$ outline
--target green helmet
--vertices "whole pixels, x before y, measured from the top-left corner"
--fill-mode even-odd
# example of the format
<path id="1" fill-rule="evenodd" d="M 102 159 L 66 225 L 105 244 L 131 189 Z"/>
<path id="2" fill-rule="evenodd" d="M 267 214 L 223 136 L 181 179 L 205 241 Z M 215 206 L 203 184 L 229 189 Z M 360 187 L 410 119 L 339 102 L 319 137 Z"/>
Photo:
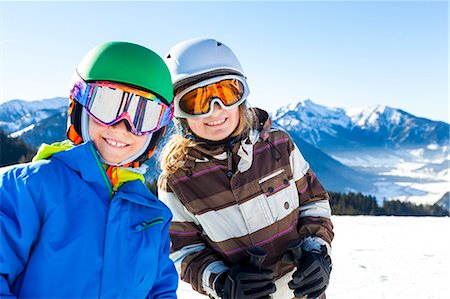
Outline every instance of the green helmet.
<path id="1" fill-rule="evenodd" d="M 156 95 L 169 106 L 172 102 L 173 98 L 173 90 L 171 76 L 167 66 L 163 60 L 159 55 L 147 48 L 133 43 L 132 42 L 108 42 L 97 46 L 87 53 L 79 64 L 74 75 L 81 77 L 85 82 L 106 81 L 128 85 L 141 90 L 148 91 Z M 71 96 L 71 101 L 68 111 L 68 121 L 67 134 L 68 138 L 76 144 L 89 140 L 87 129 L 87 118 L 82 105 Z M 133 167 L 138 166 L 150 158 L 166 129 L 166 125 L 149 136 L 148 145 L 145 150 L 131 161 Z"/>
<path id="2" fill-rule="evenodd" d="M 171 76 L 168 68 L 160 56 L 149 49 L 136 44 L 125 42 L 109 42 L 100 45 L 91 50 L 82 60 L 77 68 L 77 72 L 85 82 L 100 81 L 110 81 L 127 84 L 150 91 L 160 96 L 170 104 L 173 97 L 173 90 L 171 82 Z"/>

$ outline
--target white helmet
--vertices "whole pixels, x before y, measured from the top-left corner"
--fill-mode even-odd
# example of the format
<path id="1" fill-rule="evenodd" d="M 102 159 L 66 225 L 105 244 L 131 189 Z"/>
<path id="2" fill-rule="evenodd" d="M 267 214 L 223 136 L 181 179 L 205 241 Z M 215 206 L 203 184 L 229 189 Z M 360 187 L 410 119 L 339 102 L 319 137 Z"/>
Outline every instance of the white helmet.
<path id="1" fill-rule="evenodd" d="M 215 39 L 207 38 L 197 38 L 184 41 L 172 47 L 164 59 L 170 71 L 174 90 L 206 79 L 223 75 L 235 74 L 241 76 L 245 79 L 245 75 L 241 66 L 237 58 L 230 48 Z"/>

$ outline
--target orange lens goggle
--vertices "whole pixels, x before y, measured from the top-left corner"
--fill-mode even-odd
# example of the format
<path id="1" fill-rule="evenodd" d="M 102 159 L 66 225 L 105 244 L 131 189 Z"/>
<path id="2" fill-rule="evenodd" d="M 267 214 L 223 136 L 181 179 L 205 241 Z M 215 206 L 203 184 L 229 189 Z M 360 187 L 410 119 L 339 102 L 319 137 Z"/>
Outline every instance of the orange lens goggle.
<path id="1" fill-rule="evenodd" d="M 229 75 L 221 77 L 210 79 L 191 86 L 175 96 L 175 101 L 176 105 L 175 110 L 175 116 L 185 118 L 206 117 L 212 114 L 213 111 L 214 101 L 221 105 L 225 109 L 231 109 L 241 104 L 246 98 L 248 94 L 248 88 L 244 79 L 234 75 Z"/>

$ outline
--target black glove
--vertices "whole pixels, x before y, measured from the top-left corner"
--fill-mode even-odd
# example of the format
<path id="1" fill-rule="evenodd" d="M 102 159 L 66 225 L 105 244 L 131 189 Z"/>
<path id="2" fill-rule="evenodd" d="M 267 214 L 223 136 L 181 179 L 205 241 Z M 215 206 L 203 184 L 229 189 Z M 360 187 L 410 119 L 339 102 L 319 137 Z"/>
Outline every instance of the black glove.
<path id="1" fill-rule="evenodd" d="M 251 265 L 247 265 L 243 266 L 239 265 L 235 265 L 226 272 L 222 274 L 217 278 L 215 286 L 216 291 L 219 296 L 224 299 L 247 298 L 270 298 L 270 294 L 274 293 L 276 289 L 274 282 L 273 272 L 268 269 L 261 269 L 258 267 Z"/>
<path id="2" fill-rule="evenodd" d="M 293 290 L 296 297 L 300 298 L 307 295 L 307 298 L 316 298 L 324 293 L 329 283 L 330 273 L 332 269 L 331 257 L 328 255 L 326 246 L 322 245 L 320 250 L 302 251 L 302 256 L 300 261 L 296 260 L 297 268 L 293 275 L 293 279 L 288 284 L 289 288 Z"/>

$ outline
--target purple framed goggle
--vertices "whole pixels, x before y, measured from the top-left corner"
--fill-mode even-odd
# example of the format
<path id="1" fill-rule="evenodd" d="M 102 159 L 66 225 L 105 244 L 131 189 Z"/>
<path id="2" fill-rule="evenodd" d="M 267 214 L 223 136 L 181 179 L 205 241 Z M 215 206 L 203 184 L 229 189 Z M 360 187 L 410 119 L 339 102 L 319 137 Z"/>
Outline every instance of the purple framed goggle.
<path id="1" fill-rule="evenodd" d="M 103 81 L 88 83 L 79 77 L 73 86 L 70 92 L 71 96 L 78 102 L 85 107 L 87 111 L 101 123 L 107 125 L 112 125 L 122 120 L 126 120 L 130 125 L 132 133 L 138 135 L 148 135 L 158 130 L 169 123 L 172 119 L 174 114 L 173 103 L 169 106 L 165 103 L 156 95 L 150 92 L 141 90 L 121 84 Z"/>

